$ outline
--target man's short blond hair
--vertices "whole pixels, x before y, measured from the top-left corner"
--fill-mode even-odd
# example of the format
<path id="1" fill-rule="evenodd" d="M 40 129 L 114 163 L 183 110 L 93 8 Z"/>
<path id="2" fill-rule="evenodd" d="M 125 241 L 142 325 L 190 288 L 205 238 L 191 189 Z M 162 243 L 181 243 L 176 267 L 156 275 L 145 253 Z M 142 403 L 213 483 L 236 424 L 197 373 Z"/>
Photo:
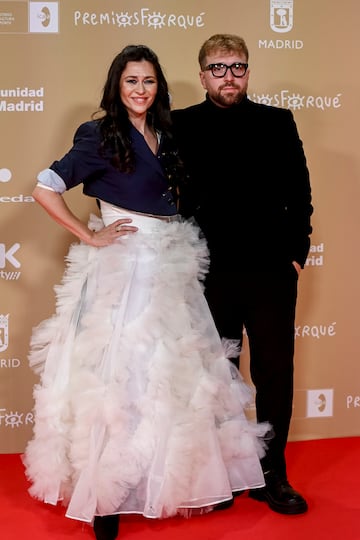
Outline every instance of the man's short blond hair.
<path id="1" fill-rule="evenodd" d="M 204 42 L 199 51 L 198 59 L 201 70 L 203 70 L 206 66 L 206 57 L 216 52 L 219 52 L 228 54 L 233 53 L 240 54 L 244 54 L 246 58 L 246 62 L 248 62 L 249 56 L 249 52 L 245 40 L 239 36 L 232 34 L 214 34 Z"/>

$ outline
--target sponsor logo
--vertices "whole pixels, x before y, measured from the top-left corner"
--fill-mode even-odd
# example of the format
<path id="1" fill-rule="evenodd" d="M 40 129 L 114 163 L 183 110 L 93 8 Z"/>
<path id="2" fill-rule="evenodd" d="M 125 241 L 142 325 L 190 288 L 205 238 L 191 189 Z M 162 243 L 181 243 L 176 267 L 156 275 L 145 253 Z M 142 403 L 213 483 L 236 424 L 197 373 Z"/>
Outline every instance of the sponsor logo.
<path id="1" fill-rule="evenodd" d="M 294 111 L 304 109 L 319 109 L 324 111 L 330 109 L 339 109 L 342 105 L 340 99 L 342 95 L 341 92 L 333 96 L 315 96 L 309 95 L 307 96 L 294 93 L 284 89 L 277 93 L 272 95 L 270 94 L 258 94 L 254 93 L 249 97 L 254 102 L 277 107 L 287 108 Z"/>
<path id="2" fill-rule="evenodd" d="M 51 2 L 44 2 L 19 0 L 4 1 L 0 0 L 0 33 L 15 34 L 40 33 L 58 33 L 58 23 L 59 19 L 58 12 L 59 9 L 57 1 Z"/>
<path id="3" fill-rule="evenodd" d="M 258 39 L 258 48 L 260 49 L 264 48 L 265 49 L 303 49 L 304 45 L 303 41 L 298 39 L 294 40 L 288 40 L 278 39 L 274 40 L 262 39 Z"/>
<path id="4" fill-rule="evenodd" d="M 322 417 L 333 417 L 333 397 L 334 389 L 319 389 L 317 390 L 307 390 L 307 412 L 306 416 L 309 418 Z"/>
<path id="5" fill-rule="evenodd" d="M 29 4 L 29 33 L 58 33 L 59 27 L 58 2 L 41 2 L 31 1 Z"/>
<path id="6" fill-rule="evenodd" d="M 131 12 L 103 11 L 99 12 L 91 11 L 82 11 L 78 10 L 74 11 L 74 24 L 76 27 L 81 26 L 115 26 L 119 28 L 134 27 L 138 26 L 150 28 L 157 30 L 164 28 L 178 27 L 187 30 L 191 28 L 200 28 L 205 26 L 204 17 L 206 12 L 202 12 L 196 15 L 188 14 L 184 14 L 164 13 L 152 11 L 148 8 L 142 8 L 138 11 Z"/>
<path id="7" fill-rule="evenodd" d="M 5 315 L 1 314 L 3 315 L 0 315 L 0 352 L 1 352 L 5 351 L 8 347 L 9 343 L 9 334 L 8 330 L 9 320 L 9 314 Z"/>
<path id="8" fill-rule="evenodd" d="M 282 33 L 288 32 L 292 29 L 293 25 L 293 0 L 270 0 L 270 25 L 271 29 L 275 32 Z"/>
<path id="9" fill-rule="evenodd" d="M 17 87 L 15 88 L 0 88 L 0 112 L 43 112 L 44 108 L 44 100 L 39 98 L 44 98 L 44 87 L 35 88 L 23 87 Z"/>
<path id="10" fill-rule="evenodd" d="M 270 26 L 271 30 L 277 33 L 285 33 L 290 32 L 293 28 L 293 0 L 270 0 Z M 279 37 L 275 39 L 258 39 L 258 45 L 259 49 L 263 48 L 268 49 L 292 49 L 296 50 L 303 49 L 305 43 L 300 39 L 283 39 Z"/>
<path id="11" fill-rule="evenodd" d="M 27 33 L 27 28 L 28 20 L 27 13 L 28 3 L 23 1 L 22 2 L 13 0 L 11 3 L 10 1 L 4 2 L 0 2 L 0 33 L 4 34 L 6 33 L 10 34 L 17 33 Z"/>
<path id="12" fill-rule="evenodd" d="M 0 183 L 5 183 L 10 181 L 12 177 L 12 174 L 10 170 L 6 168 L 1 168 L 0 171 Z"/>
<path id="13" fill-rule="evenodd" d="M 8 349 L 9 343 L 9 314 L 5 315 L 0 313 L 0 353 Z M 0 369 L 17 368 L 21 366 L 21 361 L 17 358 L 0 358 Z"/>
<path id="14" fill-rule="evenodd" d="M 9 313 L 6 315 L 0 315 L 0 352 L 4 352 L 9 346 Z M 19 358 L 0 358 L 0 369 L 16 368 L 20 367 L 21 363 Z"/>
<path id="15" fill-rule="evenodd" d="M 14 268 L 20 268 L 21 264 L 20 263 L 15 256 L 15 254 L 21 246 L 18 242 L 14 244 L 7 250 L 5 244 L 0 243 L 0 279 L 7 281 L 14 280 L 18 280 L 21 274 L 21 271 L 7 271 L 3 270 L 5 267 L 7 262 L 11 264 Z"/>

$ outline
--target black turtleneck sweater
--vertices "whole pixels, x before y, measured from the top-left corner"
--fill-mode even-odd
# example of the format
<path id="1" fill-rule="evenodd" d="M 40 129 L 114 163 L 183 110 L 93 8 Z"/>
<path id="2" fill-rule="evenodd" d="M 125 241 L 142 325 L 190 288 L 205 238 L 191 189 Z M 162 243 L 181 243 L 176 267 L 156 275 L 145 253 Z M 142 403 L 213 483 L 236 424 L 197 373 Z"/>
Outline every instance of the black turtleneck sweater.
<path id="1" fill-rule="evenodd" d="M 239 104 L 226 108 L 217 107 L 206 95 L 206 100 L 199 104 L 172 112 L 175 136 L 188 176 L 180 197 L 180 211 L 188 217 L 193 215 L 204 233 L 208 242 L 212 267 L 219 269 L 237 268 L 236 261 L 240 260 L 238 269 L 267 271 L 278 268 L 294 260 L 303 266 L 309 250 L 311 229 L 310 218 L 312 211 L 309 175 L 302 144 L 291 111 L 252 102 L 246 97 Z"/>

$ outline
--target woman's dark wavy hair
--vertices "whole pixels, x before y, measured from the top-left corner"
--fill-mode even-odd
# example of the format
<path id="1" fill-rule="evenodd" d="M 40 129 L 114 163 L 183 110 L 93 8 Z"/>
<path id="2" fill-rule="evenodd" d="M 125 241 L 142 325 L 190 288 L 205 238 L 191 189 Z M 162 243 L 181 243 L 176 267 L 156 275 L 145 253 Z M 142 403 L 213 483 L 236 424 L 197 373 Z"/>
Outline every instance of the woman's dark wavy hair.
<path id="1" fill-rule="evenodd" d="M 104 115 L 98 120 L 102 136 L 101 153 L 109 149 L 112 154 L 112 164 L 124 172 L 133 172 L 135 165 L 135 159 L 130 140 L 130 132 L 131 124 L 129 120 L 127 111 L 120 98 L 119 82 L 128 62 L 138 62 L 144 60 L 150 62 L 154 67 L 158 85 L 158 89 L 154 102 L 148 112 L 148 123 L 155 129 L 160 131 L 171 138 L 170 128 L 171 124 L 170 109 L 170 101 L 167 83 L 157 56 L 149 47 L 142 45 L 128 45 L 115 57 L 109 69 L 106 81 L 103 90 L 103 94 L 100 104 L 100 109 L 93 114 L 94 118 L 100 111 Z"/>

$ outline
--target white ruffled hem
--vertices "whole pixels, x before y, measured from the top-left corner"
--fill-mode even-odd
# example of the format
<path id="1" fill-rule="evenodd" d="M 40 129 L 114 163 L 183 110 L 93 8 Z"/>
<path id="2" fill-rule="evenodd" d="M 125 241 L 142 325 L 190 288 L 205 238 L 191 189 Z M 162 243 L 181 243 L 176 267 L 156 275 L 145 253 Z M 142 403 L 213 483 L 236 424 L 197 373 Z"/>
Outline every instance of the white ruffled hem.
<path id="1" fill-rule="evenodd" d="M 233 343 L 221 343 L 203 295 L 201 281 L 208 264 L 207 250 L 196 226 L 184 221 L 165 223 L 157 219 L 150 228 L 146 227 L 111 246 L 99 249 L 80 244 L 71 246 L 62 285 L 56 287 L 57 307 L 55 315 L 35 329 L 31 343 L 30 366 L 42 376 L 34 390 L 35 406 L 34 438 L 28 443 L 24 457 L 27 475 L 32 483 L 29 493 L 36 498 L 55 505 L 60 501 L 67 505 L 67 517 L 91 522 L 94 516 L 118 513 L 135 513 L 154 518 L 166 517 L 194 509 L 210 510 L 214 504 L 230 499 L 233 491 L 264 486 L 264 481 L 259 459 L 264 453 L 262 438 L 269 427 L 248 421 L 243 409 L 252 399 L 252 393 L 234 366 L 226 358 Z M 101 226 L 94 217 L 93 226 Z"/>

